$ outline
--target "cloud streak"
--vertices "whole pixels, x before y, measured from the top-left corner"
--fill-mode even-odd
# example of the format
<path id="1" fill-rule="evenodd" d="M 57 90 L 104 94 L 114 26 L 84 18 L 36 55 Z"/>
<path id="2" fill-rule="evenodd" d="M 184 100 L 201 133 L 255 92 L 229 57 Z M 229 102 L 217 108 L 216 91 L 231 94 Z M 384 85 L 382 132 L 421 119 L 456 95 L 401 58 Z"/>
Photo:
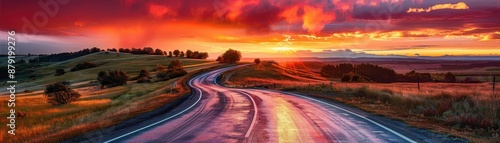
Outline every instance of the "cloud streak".
<path id="1" fill-rule="evenodd" d="M 444 4 L 438 4 L 433 6 L 426 9 L 422 8 L 409 8 L 407 12 L 408 13 L 413 13 L 430 12 L 436 10 L 450 9 L 459 10 L 465 10 L 469 9 L 469 7 L 466 3 L 462 2 L 458 2 L 460 3 L 452 4 L 448 3 Z"/>

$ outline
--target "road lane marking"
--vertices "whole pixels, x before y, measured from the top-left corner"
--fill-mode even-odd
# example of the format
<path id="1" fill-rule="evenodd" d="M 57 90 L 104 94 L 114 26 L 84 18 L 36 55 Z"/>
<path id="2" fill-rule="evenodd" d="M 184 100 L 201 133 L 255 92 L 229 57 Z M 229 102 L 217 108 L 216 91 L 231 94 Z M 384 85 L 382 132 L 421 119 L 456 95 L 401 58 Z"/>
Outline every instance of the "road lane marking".
<path id="1" fill-rule="evenodd" d="M 202 96 L 202 92 L 200 89 L 193 86 L 192 83 L 193 80 L 199 78 L 201 75 L 200 76 L 196 76 L 196 77 L 190 80 L 188 84 L 195 89 L 196 89 L 200 92 L 199 97 L 195 103 L 191 105 L 187 108 L 178 113 L 154 123 L 143 127 L 133 131 L 127 133 L 109 140 L 104 142 L 105 143 L 110 143 L 114 141 L 127 136 L 135 133 L 146 129 L 164 122 L 182 114 L 188 110 L 189 110 L 200 101 Z"/>
<path id="2" fill-rule="evenodd" d="M 336 108 L 343 111 L 359 117 L 376 125 L 398 136 L 409 142 L 413 143 L 417 143 L 417 142 L 395 131 L 389 128 L 374 121 L 356 113 L 350 111 L 334 105 L 324 102 L 323 101 L 312 98 L 305 96 L 293 93 L 283 92 L 284 93 L 285 93 L 297 96 L 311 100 Z"/>
<path id="3" fill-rule="evenodd" d="M 245 133 L 245 138 L 249 137 L 249 136 L 255 125 L 257 117 L 258 111 L 257 105 L 256 104 L 253 98 L 247 93 L 237 90 L 236 90 L 237 92 L 245 95 L 249 97 L 251 100 L 254 106 L 254 114 L 251 125 L 250 124 L 249 130 L 248 128 L 246 135 Z"/>
<path id="4" fill-rule="evenodd" d="M 249 137 L 249 136 L 255 125 L 257 117 L 258 111 L 257 105 L 256 104 L 254 100 L 250 95 L 245 92 L 243 92 L 239 89 L 235 89 L 236 92 L 243 94 L 249 97 L 251 100 L 253 104 L 254 108 L 254 115 L 250 126 L 245 135 L 245 138 Z M 214 77 L 215 79 L 214 78 L 214 83 L 217 87 L 218 86 L 222 87 L 227 88 L 227 87 L 219 85 L 217 82 L 217 79 L 220 75 L 220 73 L 218 74 Z M 220 70 L 216 72 L 219 72 L 223 71 L 222 69 Z M 232 89 L 230 88 L 229 88 L 227 89 Z"/>

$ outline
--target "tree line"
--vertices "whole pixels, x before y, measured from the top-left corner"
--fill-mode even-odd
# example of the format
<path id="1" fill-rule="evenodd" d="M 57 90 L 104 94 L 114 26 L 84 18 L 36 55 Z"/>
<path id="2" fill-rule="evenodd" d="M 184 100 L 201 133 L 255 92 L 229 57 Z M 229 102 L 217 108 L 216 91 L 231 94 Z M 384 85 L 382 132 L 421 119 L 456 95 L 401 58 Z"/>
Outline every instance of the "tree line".
<path id="1" fill-rule="evenodd" d="M 326 77 L 335 78 L 340 78 L 342 82 L 378 82 L 382 83 L 403 82 L 457 82 L 456 78 L 454 74 L 450 72 L 446 73 L 443 77 L 438 79 L 434 77 L 429 73 L 419 73 L 415 71 L 411 71 L 407 73 L 403 74 L 398 74 L 392 69 L 371 64 L 359 64 L 355 65 L 350 63 L 343 63 L 335 65 L 329 64 L 322 67 L 320 72 L 322 76 Z"/>
<path id="2" fill-rule="evenodd" d="M 150 47 L 138 48 L 130 48 L 132 49 L 124 48 L 118 48 L 120 49 L 113 48 L 109 48 L 105 50 L 95 47 L 91 48 L 88 48 L 74 52 L 67 52 L 47 55 L 45 54 L 39 54 L 38 57 L 30 59 L 28 62 L 30 63 L 45 62 L 58 62 L 76 58 L 90 54 L 103 51 L 107 51 L 124 53 L 139 54 L 158 55 L 162 55 L 170 57 L 182 57 L 196 59 L 207 59 L 209 56 L 207 52 L 193 51 L 191 50 L 181 51 L 177 49 L 173 51 L 164 51 L 160 49 L 154 49 Z M 25 61 L 20 61 L 20 63 L 25 63 Z M 31 54 L 28 55 L 31 56 Z"/>
<path id="3" fill-rule="evenodd" d="M 130 48 L 132 49 L 125 48 L 121 48 L 117 49 L 115 48 L 107 49 L 107 51 L 117 52 L 124 53 L 139 54 L 158 55 L 162 55 L 170 57 L 182 57 L 196 59 L 207 59 L 209 56 L 207 52 L 192 51 L 192 50 L 181 51 L 177 49 L 173 51 L 164 51 L 160 49 L 154 49 L 150 47 L 145 47 L 143 48 Z"/>
<path id="4" fill-rule="evenodd" d="M 365 80 L 377 82 L 386 83 L 394 82 L 397 80 L 396 73 L 394 70 L 383 67 L 377 65 L 367 64 L 361 64 L 355 65 L 348 63 L 342 63 L 344 64 L 332 65 L 329 64 L 322 67 L 321 71 L 321 75 L 326 77 L 341 78 L 342 81 L 347 82 L 347 81 L 358 82 L 361 80 Z"/>
<path id="5" fill-rule="evenodd" d="M 67 52 L 54 54 L 46 55 L 42 54 L 38 55 L 38 57 L 30 59 L 29 62 L 30 63 L 43 62 L 58 62 L 67 60 L 71 59 L 76 58 L 90 54 L 102 51 L 102 50 L 96 47 L 92 47 L 94 48 L 88 48 L 75 52 Z"/>

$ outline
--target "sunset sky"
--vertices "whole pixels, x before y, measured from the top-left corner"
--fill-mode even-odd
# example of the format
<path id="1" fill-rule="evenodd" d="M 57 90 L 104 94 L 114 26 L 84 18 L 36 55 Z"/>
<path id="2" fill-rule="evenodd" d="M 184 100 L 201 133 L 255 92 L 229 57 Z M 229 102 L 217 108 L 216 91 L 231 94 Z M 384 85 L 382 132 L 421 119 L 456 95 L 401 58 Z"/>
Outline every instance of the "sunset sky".
<path id="1" fill-rule="evenodd" d="M 330 0 L 314 0 L 310 1 L 300 0 L 40 0 L 41 4 L 36 0 L 1 0 L 0 5 L 0 36 L 7 37 L 7 30 L 15 30 L 18 34 L 18 52 L 27 53 L 55 53 L 65 51 L 73 51 L 91 47 L 110 48 L 152 47 L 165 50 L 186 49 L 210 52 L 210 58 L 214 58 L 229 48 L 240 50 L 245 57 L 282 57 L 297 56 L 330 57 L 389 55 L 420 56 L 467 55 L 477 56 L 500 55 L 500 1 L 496 0 Z M 6 47 L 0 50 L 4 55 Z M 45 1 L 50 5 L 46 6 Z"/>

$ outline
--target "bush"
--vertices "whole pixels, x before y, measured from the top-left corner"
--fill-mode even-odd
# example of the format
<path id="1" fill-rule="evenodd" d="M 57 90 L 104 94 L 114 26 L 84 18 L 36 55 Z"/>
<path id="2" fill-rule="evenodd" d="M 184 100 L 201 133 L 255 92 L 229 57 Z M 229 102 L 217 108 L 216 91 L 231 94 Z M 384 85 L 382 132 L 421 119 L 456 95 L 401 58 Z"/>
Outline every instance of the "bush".
<path id="1" fill-rule="evenodd" d="M 260 65 L 261 61 L 259 58 L 255 58 L 257 59 L 254 59 L 254 63 L 258 65 L 259 63 Z"/>
<path id="2" fill-rule="evenodd" d="M 170 79 L 182 76 L 187 74 L 187 71 L 182 68 L 183 69 L 175 69 L 170 72 L 169 77 Z"/>
<path id="3" fill-rule="evenodd" d="M 168 70 L 161 70 L 157 72 L 156 77 L 161 80 L 169 80 L 167 78 L 169 75 Z"/>
<path id="4" fill-rule="evenodd" d="M 447 82 L 456 82 L 456 78 L 454 74 L 450 72 L 449 72 L 445 74 L 444 81 Z"/>
<path id="5" fill-rule="evenodd" d="M 100 82 L 102 88 L 106 87 L 110 87 L 119 86 L 126 84 L 128 79 L 128 76 L 124 71 L 120 70 L 116 70 L 114 71 L 110 71 L 108 72 L 104 71 L 100 71 L 98 74 L 97 80 Z"/>
<path id="6" fill-rule="evenodd" d="M 82 70 L 90 68 L 98 67 L 97 66 L 95 63 L 87 62 L 82 62 L 84 63 L 80 63 L 76 65 L 76 66 L 70 69 L 71 72 Z"/>
<path id="7" fill-rule="evenodd" d="M 56 69 L 55 72 L 55 76 L 65 75 L 64 74 L 66 73 L 64 69 Z"/>
<path id="8" fill-rule="evenodd" d="M 47 102 L 53 105 L 56 105 L 67 104 L 74 101 L 78 100 L 81 95 L 77 92 L 67 87 L 67 86 L 60 82 L 55 82 L 57 83 L 49 84 L 47 85 L 45 89 L 44 94 L 47 98 Z"/>
<path id="9" fill-rule="evenodd" d="M 160 80 L 167 80 L 178 77 L 182 76 L 187 74 L 187 71 L 183 68 L 182 63 L 178 60 L 173 60 L 169 65 L 167 70 L 160 70 L 156 75 L 156 77 Z"/>
<path id="10" fill-rule="evenodd" d="M 141 69 L 137 78 L 138 78 L 138 82 L 137 80 L 138 83 L 143 83 L 150 82 L 151 76 L 150 78 L 150 73 L 146 70 L 145 69 Z"/>
<path id="11" fill-rule="evenodd" d="M 183 68 L 183 67 L 182 63 L 178 60 L 173 60 L 173 62 L 172 60 L 168 66 L 168 69 L 172 69 Z"/>
<path id="12" fill-rule="evenodd" d="M 145 77 L 150 78 L 150 74 L 147 70 L 143 69 L 141 69 L 139 73 L 138 77 L 141 78 Z"/>
<path id="13" fill-rule="evenodd" d="M 348 74 L 344 74 L 341 79 L 341 82 L 349 82 L 351 78 L 352 77 Z"/>

